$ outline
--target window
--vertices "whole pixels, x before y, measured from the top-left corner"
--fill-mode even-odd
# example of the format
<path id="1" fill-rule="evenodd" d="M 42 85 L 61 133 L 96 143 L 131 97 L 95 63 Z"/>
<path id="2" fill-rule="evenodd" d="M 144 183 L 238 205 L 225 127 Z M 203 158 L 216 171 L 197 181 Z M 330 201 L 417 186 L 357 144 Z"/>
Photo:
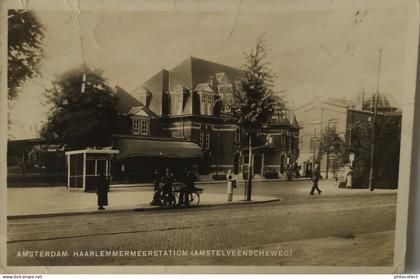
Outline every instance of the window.
<path id="1" fill-rule="evenodd" d="M 208 113 L 208 106 L 206 105 L 207 101 L 207 99 L 209 99 L 206 95 L 202 93 L 201 98 L 202 103 L 201 104 L 201 114 L 203 115 L 207 115 Z"/>
<path id="2" fill-rule="evenodd" d="M 210 131 L 207 131 L 205 139 L 205 145 L 204 145 L 206 149 L 209 149 L 210 147 Z"/>
<path id="3" fill-rule="evenodd" d="M 211 98 L 209 95 L 207 98 L 207 103 L 210 104 L 211 104 Z"/>
<path id="4" fill-rule="evenodd" d="M 224 102 L 222 103 L 223 105 L 223 112 L 230 112 L 231 111 L 230 106 L 228 102 Z"/>
<path id="5" fill-rule="evenodd" d="M 140 120 L 138 119 L 133 119 L 133 125 L 132 130 L 133 134 L 139 134 L 140 132 Z"/>
<path id="6" fill-rule="evenodd" d="M 240 142 L 240 129 L 236 129 L 235 132 L 235 142 L 238 142 L 236 143 Z"/>
<path id="7" fill-rule="evenodd" d="M 141 134 L 142 135 L 149 135 L 149 125 L 150 127 L 149 120 L 147 119 L 133 119 L 133 131 L 132 129 L 133 134 L 137 135 Z"/>
<path id="8" fill-rule="evenodd" d="M 329 121 L 328 124 L 328 130 L 330 131 L 334 131 L 335 133 L 336 129 L 336 121 Z"/>
<path id="9" fill-rule="evenodd" d="M 149 135 L 149 120 L 141 120 L 141 135 Z"/>
<path id="10" fill-rule="evenodd" d="M 182 114 L 182 110 L 183 106 L 182 102 L 182 98 L 181 94 L 176 94 L 175 110 L 174 113 L 177 114 Z"/>
<path id="11" fill-rule="evenodd" d="M 107 160 L 108 159 L 100 158 L 91 158 L 86 160 L 86 175 L 89 176 L 97 176 L 101 174 L 103 172 L 107 175 L 109 175 L 109 164 Z"/>
<path id="12" fill-rule="evenodd" d="M 318 144 L 318 139 L 316 138 L 312 138 L 310 141 L 310 149 L 313 151 L 317 150 Z"/>
<path id="13" fill-rule="evenodd" d="M 210 131 L 208 130 L 203 129 L 201 130 L 200 131 L 200 146 L 204 149 L 209 149 L 210 139 Z"/>

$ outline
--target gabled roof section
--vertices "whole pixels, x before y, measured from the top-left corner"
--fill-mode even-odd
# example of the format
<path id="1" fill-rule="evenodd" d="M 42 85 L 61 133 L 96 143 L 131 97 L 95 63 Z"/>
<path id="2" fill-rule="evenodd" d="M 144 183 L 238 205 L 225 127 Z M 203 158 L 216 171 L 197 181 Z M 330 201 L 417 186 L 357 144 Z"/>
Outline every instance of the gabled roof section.
<path id="1" fill-rule="evenodd" d="M 214 93 L 213 89 L 210 87 L 208 83 L 200 83 L 200 85 L 199 83 L 195 89 L 198 91 L 203 91 L 210 92 Z"/>
<path id="2" fill-rule="evenodd" d="M 312 108 L 318 106 L 322 104 L 331 106 L 343 109 L 347 109 L 347 105 L 342 104 L 344 103 L 335 102 L 330 99 L 321 99 L 317 97 L 315 97 L 312 101 L 300 106 L 295 109 L 295 111 L 300 111 L 300 110 Z"/>
<path id="3" fill-rule="evenodd" d="M 144 105 L 140 105 L 142 106 L 139 106 L 131 108 L 129 112 L 128 111 L 128 115 L 133 116 L 141 116 L 153 118 L 157 117 L 157 115 L 152 111 L 145 106 Z"/>

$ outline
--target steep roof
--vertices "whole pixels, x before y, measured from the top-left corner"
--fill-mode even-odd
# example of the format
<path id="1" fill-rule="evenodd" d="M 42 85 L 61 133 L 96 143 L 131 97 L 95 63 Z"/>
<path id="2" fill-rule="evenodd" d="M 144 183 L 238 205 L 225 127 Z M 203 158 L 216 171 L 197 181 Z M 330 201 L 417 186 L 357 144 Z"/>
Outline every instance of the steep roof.
<path id="1" fill-rule="evenodd" d="M 118 102 L 116 108 L 117 112 L 119 113 L 126 114 L 134 107 L 143 106 L 143 104 L 122 88 L 118 86 L 116 86 L 116 95 L 118 98 Z"/>
<path id="2" fill-rule="evenodd" d="M 145 81 L 141 87 L 146 88 L 152 93 L 152 98 L 150 103 L 149 108 L 157 114 L 160 115 L 163 113 L 163 92 L 168 91 L 169 72 L 168 71 L 163 69 L 146 81 Z"/>
<path id="3" fill-rule="evenodd" d="M 170 89 L 177 85 L 183 85 L 188 87 L 191 89 L 195 89 L 198 84 L 203 83 L 207 83 L 212 75 L 215 79 L 217 73 L 224 73 L 231 82 L 235 81 L 240 75 L 242 70 L 232 67 L 209 61 L 191 56 L 186 59 L 170 70 Z"/>

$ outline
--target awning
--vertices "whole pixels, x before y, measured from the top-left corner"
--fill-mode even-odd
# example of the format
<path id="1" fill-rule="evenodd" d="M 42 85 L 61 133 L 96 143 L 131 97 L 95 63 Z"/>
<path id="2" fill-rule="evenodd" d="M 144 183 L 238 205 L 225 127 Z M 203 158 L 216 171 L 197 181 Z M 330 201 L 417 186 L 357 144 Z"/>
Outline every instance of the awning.
<path id="1" fill-rule="evenodd" d="M 162 140 L 145 139 L 125 138 L 118 139 L 118 143 L 117 147 L 120 151 L 116 158 L 120 160 L 130 157 L 153 157 L 176 158 L 203 158 L 203 153 L 200 147 L 196 143 L 184 141 Z"/>

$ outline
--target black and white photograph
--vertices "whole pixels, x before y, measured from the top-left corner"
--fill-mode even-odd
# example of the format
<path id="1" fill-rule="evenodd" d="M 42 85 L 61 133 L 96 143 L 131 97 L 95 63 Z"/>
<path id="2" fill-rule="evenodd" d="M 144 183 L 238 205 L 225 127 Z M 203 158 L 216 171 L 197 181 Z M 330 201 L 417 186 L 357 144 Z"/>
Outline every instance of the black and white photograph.
<path id="1" fill-rule="evenodd" d="M 288 1 L 139 1 L 127 1 L 56 1 L 51 4 L 4 2 L 2 11 L 7 30 L 2 39 L 5 58 L 2 84 L 3 133 L 5 184 L 2 190 L 4 205 L 7 268 L 38 267 L 116 267 L 150 268 L 150 272 L 167 272 L 173 267 L 182 267 L 184 272 L 213 272 L 232 267 L 239 273 L 252 271 L 269 272 L 297 271 L 300 267 L 331 272 L 347 269 L 352 273 L 373 269 L 377 274 L 403 271 L 411 154 L 413 111 L 417 58 L 418 21 L 416 1 L 377 0 L 361 1 L 340 0 Z"/>

